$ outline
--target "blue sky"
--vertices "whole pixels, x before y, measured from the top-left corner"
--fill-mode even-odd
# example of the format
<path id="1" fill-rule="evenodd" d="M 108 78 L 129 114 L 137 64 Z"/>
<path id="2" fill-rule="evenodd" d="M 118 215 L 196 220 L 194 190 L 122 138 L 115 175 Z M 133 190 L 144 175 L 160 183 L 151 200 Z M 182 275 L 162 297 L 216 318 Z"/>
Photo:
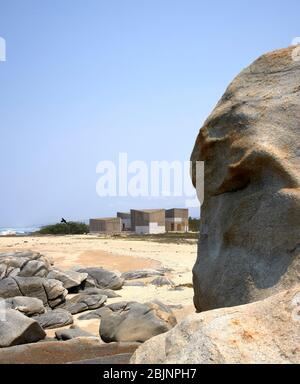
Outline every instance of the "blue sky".
<path id="1" fill-rule="evenodd" d="M 0 34 L 7 42 L 7 62 L 0 62 L 0 159 L 1 163 L 0 226 L 23 226 L 56 222 L 62 215 L 69 219 L 83 219 L 114 214 L 116 210 L 126 210 L 131 207 L 180 206 L 184 201 L 177 198 L 159 199 L 99 198 L 96 193 L 96 164 L 102 160 L 117 160 L 119 152 L 127 152 L 130 160 L 188 160 L 198 131 L 231 80 L 245 67 L 264 52 L 290 45 L 293 38 L 300 35 L 299 19 L 300 1 L 250 1 L 143 0 L 0 0 Z"/>

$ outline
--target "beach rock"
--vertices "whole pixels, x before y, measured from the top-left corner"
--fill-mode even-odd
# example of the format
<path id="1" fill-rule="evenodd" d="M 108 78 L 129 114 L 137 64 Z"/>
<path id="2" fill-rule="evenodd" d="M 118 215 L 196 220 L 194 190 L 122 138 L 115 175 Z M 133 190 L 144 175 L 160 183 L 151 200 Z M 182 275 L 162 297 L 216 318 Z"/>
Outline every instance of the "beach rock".
<path id="1" fill-rule="evenodd" d="M 74 293 L 83 293 L 89 295 L 91 295 L 98 294 L 107 296 L 107 298 L 112 298 L 121 297 L 120 295 L 116 293 L 116 291 L 109 289 L 102 289 L 94 287 L 90 287 L 86 288 L 81 287 L 78 291 L 76 290 L 75 289 Z M 83 283 L 84 285 L 84 282 Z"/>
<path id="2" fill-rule="evenodd" d="M 102 306 L 103 306 L 107 299 L 107 296 L 96 294 L 98 295 L 87 295 L 83 293 L 81 293 L 67 300 L 63 307 L 65 309 L 72 314 L 76 314 L 84 311 L 89 310 L 100 308 Z"/>
<path id="3" fill-rule="evenodd" d="M 18 296 L 16 297 L 5 299 L 6 307 L 10 309 L 14 309 L 28 316 L 30 316 L 40 314 L 45 312 L 45 309 L 42 300 L 41 300 L 37 298 L 22 296 Z"/>
<path id="4" fill-rule="evenodd" d="M 176 324 L 176 320 L 171 310 L 161 303 L 157 302 L 154 302 L 142 304 L 137 302 L 122 302 L 112 304 L 104 308 L 105 311 L 101 314 L 100 332 L 100 336 L 103 341 L 108 343 L 114 341 L 143 342 L 154 336 L 168 331 Z"/>
<path id="5" fill-rule="evenodd" d="M 137 279 L 150 277 L 155 276 L 162 276 L 164 275 L 164 271 L 152 269 L 144 269 L 140 270 L 137 270 L 125 272 L 121 275 L 123 279 L 128 280 L 133 280 Z"/>
<path id="6" fill-rule="evenodd" d="M 32 276 L 45 277 L 48 273 L 51 268 L 51 264 L 49 260 L 44 256 L 39 253 L 29 251 L 27 252 L 22 252 L 0 253 L 0 279 L 3 279 L 9 277 L 21 276 L 26 277 L 34 277 Z"/>
<path id="7" fill-rule="evenodd" d="M 96 359 L 99 364 L 106 363 L 113 361 L 118 362 L 118 356 L 123 357 L 120 355 L 128 354 L 130 357 L 139 345 L 138 343 L 113 343 L 107 344 L 101 343 L 99 339 L 82 337 L 66 341 L 52 341 L 29 344 L 0 349 L 0 364 L 62 364 L 87 360 Z"/>
<path id="8" fill-rule="evenodd" d="M 44 305 L 49 307 L 54 308 L 65 301 L 65 298 L 68 292 L 62 285 L 61 281 L 50 279 L 46 279 L 38 277 L 18 277 L 7 279 L 13 279 L 15 283 L 19 290 L 19 294 L 13 296 L 20 296 L 20 295 L 32 297 L 36 297 L 43 301 Z M 1 283 L 6 281 L 5 280 L 0 280 L 0 296 L 1 294 Z M 11 297 L 10 295 L 5 297 Z"/>
<path id="9" fill-rule="evenodd" d="M 45 333 L 37 322 L 31 318 L 29 318 L 18 311 L 13 309 L 8 309 L 0 308 L 0 348 L 8 347 L 20 344 L 37 342 L 45 337 Z"/>
<path id="10" fill-rule="evenodd" d="M 60 330 L 59 330 L 55 332 L 56 338 L 59 340 L 66 341 L 64 340 L 69 340 L 80 337 L 90 337 L 95 338 L 95 336 L 84 330 L 78 327 L 74 326 L 73 326 L 68 329 Z"/>
<path id="11" fill-rule="evenodd" d="M 88 279 L 87 277 L 86 285 L 89 281 L 91 287 L 94 284 L 95 287 L 103 289 L 108 289 L 117 290 L 121 289 L 123 284 L 124 280 L 120 275 L 119 273 L 106 270 L 102 268 L 90 267 L 89 268 L 79 269 L 78 272 L 83 273 L 87 273 L 88 275 Z M 84 286 L 88 287 L 88 285 Z"/>
<path id="12" fill-rule="evenodd" d="M 57 328 L 69 325 L 73 323 L 73 316 L 67 311 L 61 308 L 57 308 L 57 309 L 47 311 L 47 312 L 41 315 L 33 317 L 40 325 L 43 329 L 50 329 Z"/>
<path id="13" fill-rule="evenodd" d="M 100 308 L 83 314 L 78 317 L 78 320 L 87 320 L 96 319 L 100 319 L 102 314 L 106 312 L 106 307 L 102 307 Z"/>
<path id="14" fill-rule="evenodd" d="M 158 277 L 151 281 L 152 286 L 153 285 L 160 286 L 167 286 L 165 285 L 171 286 L 175 286 L 175 283 L 170 280 L 169 278 L 163 277 Z"/>
<path id="15" fill-rule="evenodd" d="M 64 287 L 64 288 L 68 289 L 79 286 L 81 283 L 87 279 L 88 275 L 87 273 L 80 273 L 72 270 L 66 271 L 61 271 L 57 269 L 53 269 L 48 273 L 47 278 L 49 279 L 53 279 L 61 281 Z"/>
<path id="16" fill-rule="evenodd" d="M 300 363 L 300 285 L 295 288 L 275 295 L 261 301 L 236 307 L 224 308 L 190 315 L 169 332 L 155 337 L 148 341 L 139 348 L 131 359 L 131 363 L 140 364 L 146 363 L 151 364 L 171 363 L 182 364 L 256 364 L 264 363 L 273 364 Z"/>
<path id="17" fill-rule="evenodd" d="M 263 55 L 249 67 L 242 72 L 230 85 L 209 118 L 205 122 L 197 138 L 191 158 L 193 162 L 193 181 L 196 186 L 196 160 L 205 162 L 204 173 L 204 200 L 201 210 L 200 236 L 198 250 L 198 258 L 193 270 L 195 295 L 193 300 L 198 311 L 243 304 L 262 299 L 295 285 L 300 279 L 300 247 L 299 240 L 300 218 L 300 161 L 299 157 L 300 127 L 300 61 L 292 60 L 293 46 Z M 202 201 L 201 187 L 203 183 L 198 182 L 197 194 Z"/>
<path id="18" fill-rule="evenodd" d="M 124 286 L 131 286 L 144 287 L 147 285 L 143 282 L 141 281 L 134 281 L 130 280 L 128 281 L 124 281 L 123 287 Z"/>

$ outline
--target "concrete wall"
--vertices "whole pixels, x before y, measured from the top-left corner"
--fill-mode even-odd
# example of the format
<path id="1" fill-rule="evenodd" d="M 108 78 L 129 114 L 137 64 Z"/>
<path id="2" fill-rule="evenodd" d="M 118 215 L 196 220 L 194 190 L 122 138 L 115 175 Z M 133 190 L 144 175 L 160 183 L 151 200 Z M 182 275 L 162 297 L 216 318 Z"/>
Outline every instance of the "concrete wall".
<path id="1" fill-rule="evenodd" d="M 131 210 L 131 230 L 137 233 L 142 234 L 148 234 L 165 233 L 165 210 L 161 209 L 162 210 Z"/>
<path id="2" fill-rule="evenodd" d="M 173 209 L 166 210 L 166 219 L 165 217 L 166 225 L 166 231 L 169 232 L 187 232 L 188 230 L 188 209 L 175 208 Z"/>
<path id="3" fill-rule="evenodd" d="M 90 224 L 90 233 L 120 233 L 121 231 L 121 219 L 119 218 L 106 218 L 100 219 L 102 218 L 98 219 L 90 219 L 89 226 Z"/>

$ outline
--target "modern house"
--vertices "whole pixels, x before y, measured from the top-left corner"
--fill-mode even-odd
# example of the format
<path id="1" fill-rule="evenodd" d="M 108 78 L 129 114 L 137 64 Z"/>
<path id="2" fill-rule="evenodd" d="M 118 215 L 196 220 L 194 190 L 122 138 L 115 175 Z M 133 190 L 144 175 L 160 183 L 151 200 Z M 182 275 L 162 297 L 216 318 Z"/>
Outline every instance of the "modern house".
<path id="1" fill-rule="evenodd" d="M 165 233 L 165 209 L 148 209 L 146 210 L 131 210 L 131 230 L 138 234 L 154 234 Z"/>
<path id="2" fill-rule="evenodd" d="M 89 223 L 90 229 L 90 233 L 120 233 L 122 229 L 121 222 L 121 218 L 117 217 L 111 217 L 109 218 L 100 218 L 90 219 Z"/>
<path id="3" fill-rule="evenodd" d="M 166 231 L 168 232 L 172 231 L 177 232 L 187 232 L 188 230 L 188 209 L 178 208 L 172 208 L 174 209 L 169 209 L 165 211 L 165 219 Z"/>
<path id="4" fill-rule="evenodd" d="M 122 231 L 130 231 L 131 229 L 131 215 L 130 213 L 118 212 L 117 213 L 117 217 L 121 219 L 121 225 Z"/>

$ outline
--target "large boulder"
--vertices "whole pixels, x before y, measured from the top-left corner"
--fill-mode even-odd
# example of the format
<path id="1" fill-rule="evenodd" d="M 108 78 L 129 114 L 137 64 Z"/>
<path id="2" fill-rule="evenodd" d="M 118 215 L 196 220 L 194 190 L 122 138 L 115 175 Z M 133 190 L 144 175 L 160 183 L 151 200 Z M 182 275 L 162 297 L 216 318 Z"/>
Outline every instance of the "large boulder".
<path id="1" fill-rule="evenodd" d="M 91 338 L 81 338 L 83 337 L 65 341 L 48 341 L 32 344 L 23 345 L 0 349 L 0 364 L 61 364 L 82 361 L 89 361 L 93 358 L 99 364 L 108 363 L 128 363 L 131 355 L 139 345 L 138 343 L 113 343 L 107 344 L 101 343 L 99 339 Z M 120 359 L 126 355 L 126 359 Z"/>
<path id="2" fill-rule="evenodd" d="M 258 363 L 300 363 L 300 284 L 298 287 L 278 294 L 261 301 L 236 307 L 218 309 L 188 316 L 179 324 L 169 332 L 155 337 L 148 341 L 139 348 L 131 359 L 131 363 L 140 364 L 159 364 L 163 363 L 190 364 L 210 364 L 241 363 L 247 364 Z"/>
<path id="3" fill-rule="evenodd" d="M 53 308 L 64 302 L 67 294 L 67 290 L 63 286 L 61 282 L 56 280 L 37 277 L 10 277 L 0 280 L 0 298 L 9 298 L 17 296 L 22 296 L 35 297 L 41 299 L 45 306 Z"/>
<path id="4" fill-rule="evenodd" d="M 85 286 L 94 287 L 92 286 L 103 289 L 108 289 L 117 290 L 121 289 L 123 284 L 124 280 L 120 275 L 120 273 L 109 271 L 105 269 L 101 268 L 93 267 L 88 267 L 90 268 L 79 269 L 78 272 L 83 273 L 87 273 L 88 277 L 86 281 L 88 284 Z"/>
<path id="5" fill-rule="evenodd" d="M 143 342 L 158 334 L 166 332 L 169 330 L 176 324 L 176 320 L 171 310 L 161 303 L 157 301 L 143 304 L 136 302 L 125 302 L 115 303 L 105 307 L 101 313 L 100 334 L 101 339 L 105 342 L 121 341 L 132 342 Z"/>
<path id="6" fill-rule="evenodd" d="M 80 337 L 90 337 L 95 338 L 95 336 L 88 332 L 76 326 L 73 326 L 68 329 L 59 330 L 55 332 L 56 338 L 63 341 L 69 340 Z"/>
<path id="7" fill-rule="evenodd" d="M 43 304 L 42 300 L 38 299 L 38 298 L 22 296 L 16 296 L 18 297 L 9 298 L 5 300 L 6 308 L 18 310 L 20 312 L 28 316 L 37 315 L 45 312 L 45 308 Z"/>
<path id="8" fill-rule="evenodd" d="M 48 273 L 51 268 L 51 262 L 44 256 L 36 252 L 27 251 L 23 252 L 0 253 L 0 280 L 9 277 L 21 276 L 24 277 L 31 277 L 35 276 L 40 277 L 45 277 Z"/>
<path id="9" fill-rule="evenodd" d="M 85 281 L 89 274 L 85 273 L 81 273 L 76 271 L 70 270 L 66 271 L 62 271 L 58 269 L 53 269 L 48 273 L 47 278 L 49 279 L 53 279 L 61 281 L 64 287 L 64 288 L 69 289 L 79 286 L 84 281 Z"/>
<path id="10" fill-rule="evenodd" d="M 33 317 L 40 325 L 43 329 L 50 329 L 57 328 L 73 324 L 73 316 L 67 311 L 63 309 L 59 308 L 56 309 L 47 311 L 47 312 L 38 316 Z"/>
<path id="11" fill-rule="evenodd" d="M 300 161 L 299 157 L 300 125 L 300 61 L 293 61 L 292 56 L 294 46 L 264 55 L 242 72 L 230 85 L 199 133 L 191 158 L 193 162 L 193 182 L 197 187 L 198 195 L 202 201 L 202 192 L 200 174 L 196 172 L 196 161 L 204 161 L 204 200 L 201 210 L 201 222 L 197 261 L 193 269 L 195 297 L 193 302 L 199 311 L 247 303 L 265 298 L 270 295 L 293 286 L 300 280 L 300 247 L 299 240 L 300 218 Z"/>
<path id="12" fill-rule="evenodd" d="M 45 332 L 35 320 L 24 315 L 18 311 L 13 309 L 1 308 L 0 311 L 0 348 L 8 347 L 20 344 L 37 342 L 45 337 Z"/>
<path id="13" fill-rule="evenodd" d="M 77 295 L 76 295 L 70 299 L 69 298 L 63 306 L 64 310 L 65 309 L 72 314 L 76 314 L 84 311 L 89 310 L 100 308 L 102 306 L 103 306 L 107 299 L 107 296 L 97 294 L 93 295 L 89 295 L 82 293 Z"/>

